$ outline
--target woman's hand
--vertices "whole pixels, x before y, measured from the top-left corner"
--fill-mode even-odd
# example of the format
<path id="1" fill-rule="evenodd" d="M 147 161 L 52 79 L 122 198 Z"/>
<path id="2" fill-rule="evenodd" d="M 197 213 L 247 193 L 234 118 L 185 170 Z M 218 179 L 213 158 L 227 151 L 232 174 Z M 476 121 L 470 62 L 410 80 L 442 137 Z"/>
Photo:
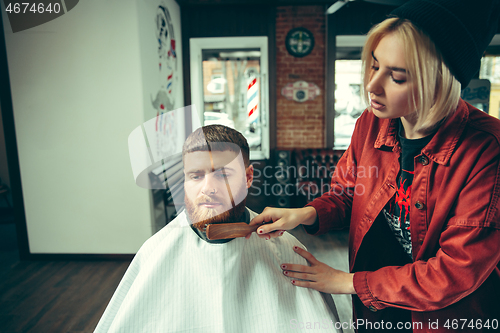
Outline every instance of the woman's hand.
<path id="1" fill-rule="evenodd" d="M 311 225 L 316 221 L 317 215 L 316 210 L 312 207 L 308 206 L 303 208 L 294 209 L 274 208 L 266 207 L 263 212 L 254 218 L 252 220 L 249 224 L 251 226 L 268 222 L 272 222 L 259 227 L 256 232 L 259 237 L 266 239 L 274 238 L 282 235 L 284 231 L 293 229 L 300 224 Z M 247 240 L 251 234 L 250 234 L 246 236 Z"/>
<path id="2" fill-rule="evenodd" d="M 284 275 L 292 278 L 292 284 L 299 287 L 304 287 L 314 289 L 318 291 L 330 294 L 356 294 L 353 284 L 353 278 L 354 274 L 337 270 L 319 261 L 310 253 L 305 250 L 295 246 L 294 251 L 303 257 L 309 262 L 311 266 L 307 266 L 295 264 L 283 264 L 281 265 Z"/>

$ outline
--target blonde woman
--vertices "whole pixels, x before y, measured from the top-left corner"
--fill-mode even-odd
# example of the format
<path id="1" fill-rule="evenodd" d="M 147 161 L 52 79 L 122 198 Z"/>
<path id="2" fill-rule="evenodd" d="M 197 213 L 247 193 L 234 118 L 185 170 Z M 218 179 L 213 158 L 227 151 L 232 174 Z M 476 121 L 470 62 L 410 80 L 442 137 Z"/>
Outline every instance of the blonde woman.
<path id="1" fill-rule="evenodd" d="M 421 332 L 495 330 L 500 324 L 500 121 L 460 100 L 460 91 L 478 71 L 481 56 L 497 30 L 500 4 L 497 0 L 468 1 L 464 0 L 413 0 L 393 11 L 394 16 L 377 25 L 369 32 L 363 53 L 365 93 L 369 106 L 357 122 L 351 144 L 339 162 L 331 183 L 331 191 L 301 209 L 267 208 L 250 223 L 272 222 L 258 228 L 257 235 L 268 239 L 302 224 L 310 234 L 319 234 L 346 227 L 350 227 L 349 246 L 350 272 L 341 272 L 318 261 L 307 251 L 296 248 L 296 252 L 308 260 L 309 266 L 282 263 L 281 269 L 294 285 L 334 294 L 353 294 L 354 326 L 358 331 L 403 330 Z"/>

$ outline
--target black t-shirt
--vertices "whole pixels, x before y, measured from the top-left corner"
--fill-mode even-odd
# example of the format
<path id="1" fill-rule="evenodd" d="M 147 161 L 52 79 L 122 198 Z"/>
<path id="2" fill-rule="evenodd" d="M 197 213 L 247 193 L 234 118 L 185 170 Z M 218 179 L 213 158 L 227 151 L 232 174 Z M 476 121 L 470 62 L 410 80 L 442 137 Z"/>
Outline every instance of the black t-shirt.
<path id="1" fill-rule="evenodd" d="M 402 151 L 400 157 L 400 171 L 397 178 L 397 191 L 395 195 L 389 202 L 383 210 L 382 213 L 388 223 L 396 238 L 410 258 L 412 258 L 412 248 L 410 230 L 410 212 L 411 206 L 412 184 L 414 173 L 414 160 L 416 156 L 420 155 L 421 151 L 430 141 L 434 134 L 429 135 L 423 138 L 417 139 L 407 139 L 404 137 L 403 126 L 399 120 L 399 132 L 398 136 Z"/>

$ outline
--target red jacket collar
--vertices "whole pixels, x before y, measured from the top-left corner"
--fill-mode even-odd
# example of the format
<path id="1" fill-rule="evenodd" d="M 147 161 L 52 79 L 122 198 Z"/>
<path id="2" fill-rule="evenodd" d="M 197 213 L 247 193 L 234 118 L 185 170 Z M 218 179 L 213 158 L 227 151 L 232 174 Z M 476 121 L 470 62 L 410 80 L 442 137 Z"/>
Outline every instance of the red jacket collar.
<path id="1" fill-rule="evenodd" d="M 466 102 L 460 99 L 457 109 L 446 119 L 444 124 L 438 130 L 430 142 L 424 148 L 422 152 L 438 164 L 447 165 L 453 153 L 457 143 L 462 133 L 469 118 L 469 108 Z M 383 146 L 394 147 L 398 144 L 397 135 L 398 127 L 396 119 L 384 119 L 382 123 L 377 139 L 375 142 L 374 147 L 378 149 Z"/>

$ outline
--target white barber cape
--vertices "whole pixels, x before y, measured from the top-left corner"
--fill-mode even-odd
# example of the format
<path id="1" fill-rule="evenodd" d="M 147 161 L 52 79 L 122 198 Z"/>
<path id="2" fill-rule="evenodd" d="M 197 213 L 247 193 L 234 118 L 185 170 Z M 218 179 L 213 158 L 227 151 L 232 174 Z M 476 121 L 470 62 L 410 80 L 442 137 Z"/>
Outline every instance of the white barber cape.
<path id="1" fill-rule="evenodd" d="M 186 216 L 184 211 L 178 217 L 144 243 L 131 263 L 100 320 L 94 333 L 116 332 L 133 333 L 174 332 L 226 333 L 245 332 L 291 332 L 304 331 L 337 332 L 334 326 L 338 318 L 332 297 L 310 289 L 293 286 L 290 279 L 282 274 L 280 263 L 294 263 L 307 265 L 306 261 L 292 250 L 293 245 L 305 248 L 295 237 L 286 232 L 280 237 L 270 240 L 261 239 L 254 233 L 249 239 L 237 238 L 222 244 L 209 243 L 201 239 L 189 226 Z M 257 215 L 251 211 L 251 218 Z"/>

